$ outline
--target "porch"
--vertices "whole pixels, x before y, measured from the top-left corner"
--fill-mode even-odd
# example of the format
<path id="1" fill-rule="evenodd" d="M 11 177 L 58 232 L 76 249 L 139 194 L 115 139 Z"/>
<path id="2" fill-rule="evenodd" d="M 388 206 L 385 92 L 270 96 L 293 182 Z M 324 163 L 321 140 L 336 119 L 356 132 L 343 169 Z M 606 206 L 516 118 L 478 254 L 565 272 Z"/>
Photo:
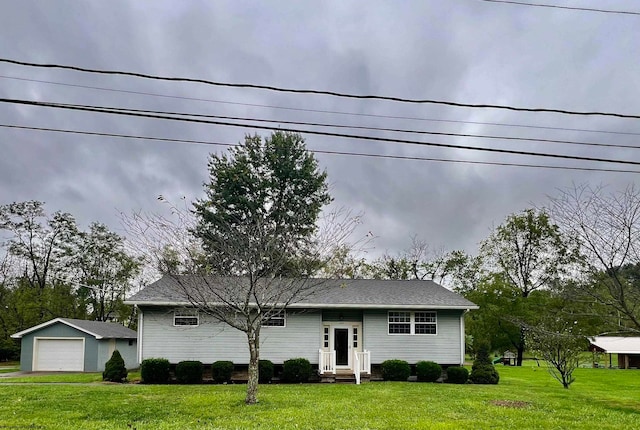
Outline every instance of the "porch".
<path id="1" fill-rule="evenodd" d="M 348 360 L 351 365 L 337 365 L 337 354 L 336 350 L 326 351 L 319 348 L 319 360 L 318 371 L 320 378 L 320 382 L 331 383 L 339 382 L 360 384 L 362 382 L 368 382 L 371 377 L 371 364 L 370 351 L 366 350 L 362 351 L 352 351 L 352 360 Z"/>

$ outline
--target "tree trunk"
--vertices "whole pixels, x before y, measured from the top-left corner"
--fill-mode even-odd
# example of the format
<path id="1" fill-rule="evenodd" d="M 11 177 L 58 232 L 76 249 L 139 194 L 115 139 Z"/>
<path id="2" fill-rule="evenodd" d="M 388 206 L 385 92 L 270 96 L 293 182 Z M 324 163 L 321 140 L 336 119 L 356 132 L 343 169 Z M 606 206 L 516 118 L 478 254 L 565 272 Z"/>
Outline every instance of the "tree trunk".
<path id="1" fill-rule="evenodd" d="M 257 395 L 258 393 L 259 373 L 259 332 L 257 331 L 248 330 L 247 333 L 250 356 L 248 371 L 247 394 L 246 392 L 245 404 L 250 405 L 258 403 Z"/>
<path id="2" fill-rule="evenodd" d="M 517 351 L 516 366 L 522 366 L 523 358 L 525 347 L 525 329 L 524 327 L 520 327 L 520 341 L 517 346 Z"/>

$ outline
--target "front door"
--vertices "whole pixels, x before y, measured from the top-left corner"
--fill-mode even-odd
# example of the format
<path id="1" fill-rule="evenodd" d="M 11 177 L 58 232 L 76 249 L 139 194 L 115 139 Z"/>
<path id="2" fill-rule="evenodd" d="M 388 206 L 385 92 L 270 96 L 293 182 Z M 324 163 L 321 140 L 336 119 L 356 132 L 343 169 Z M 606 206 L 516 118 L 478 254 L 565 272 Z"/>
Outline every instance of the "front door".
<path id="1" fill-rule="evenodd" d="M 350 356 L 349 351 L 349 328 L 334 328 L 334 346 L 336 353 L 336 366 L 349 366 L 349 360 Z"/>
<path id="2" fill-rule="evenodd" d="M 361 322 L 328 322 L 324 324 L 323 333 L 323 342 L 322 349 L 327 352 L 331 351 L 335 351 L 336 367 L 339 369 L 351 369 L 353 364 L 353 355 L 354 351 L 362 351 L 361 338 Z"/>

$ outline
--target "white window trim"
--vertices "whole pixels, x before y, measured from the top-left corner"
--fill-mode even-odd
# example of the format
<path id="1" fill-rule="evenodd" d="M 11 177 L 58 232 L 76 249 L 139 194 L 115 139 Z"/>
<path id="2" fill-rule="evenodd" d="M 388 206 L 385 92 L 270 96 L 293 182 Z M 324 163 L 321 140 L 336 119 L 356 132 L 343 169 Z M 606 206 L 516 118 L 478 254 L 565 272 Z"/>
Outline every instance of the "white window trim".
<path id="1" fill-rule="evenodd" d="M 392 336 L 406 336 L 410 335 L 423 336 L 436 336 L 438 332 L 438 316 L 437 311 L 429 310 L 410 311 L 402 310 L 392 310 L 387 312 L 387 335 Z M 390 322 L 390 316 L 391 312 L 401 312 L 410 314 L 410 322 Z M 415 313 L 422 313 L 422 312 L 434 314 L 435 318 L 435 323 L 421 322 L 416 322 L 415 317 Z M 409 324 L 410 328 L 410 333 L 391 333 L 390 328 L 391 324 Z M 435 326 L 435 333 L 416 333 L 415 328 L 416 324 L 427 324 Z"/>
<path id="2" fill-rule="evenodd" d="M 287 318 L 287 314 L 285 310 L 281 310 L 281 311 L 277 313 L 270 317 L 267 321 L 263 321 L 262 325 L 260 326 L 263 328 L 286 328 Z M 267 322 L 272 320 L 279 320 L 283 321 L 282 325 L 270 325 L 264 324 Z"/>
<path id="3" fill-rule="evenodd" d="M 196 310 L 190 311 L 192 310 L 174 310 L 173 315 L 173 327 L 196 327 L 200 325 L 199 312 Z M 196 324 L 176 324 L 176 318 L 195 318 Z"/>

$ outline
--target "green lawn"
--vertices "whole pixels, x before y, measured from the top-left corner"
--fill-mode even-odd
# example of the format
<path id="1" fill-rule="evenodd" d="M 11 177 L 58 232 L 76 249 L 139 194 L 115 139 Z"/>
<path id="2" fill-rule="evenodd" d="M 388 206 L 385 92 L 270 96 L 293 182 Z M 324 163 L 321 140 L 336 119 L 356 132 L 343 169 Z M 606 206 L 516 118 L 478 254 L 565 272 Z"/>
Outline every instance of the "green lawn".
<path id="1" fill-rule="evenodd" d="M 534 429 L 557 428 L 640 429 L 640 370 L 580 369 L 576 371 L 577 380 L 568 391 L 549 376 L 545 369 L 529 366 L 521 368 L 497 366 L 501 376 L 500 384 L 495 386 L 376 382 L 360 385 L 317 384 L 260 386 L 260 404 L 248 407 L 243 404 L 245 385 L 153 386 L 136 384 L 122 385 L 90 382 L 99 379 L 99 375 L 74 375 L 79 384 L 72 384 L 73 376 L 61 375 L 0 379 L 0 428 L 93 429 L 109 429 L 274 428 L 344 429 L 348 428 L 403 429 L 417 428 L 434 429 Z"/>

